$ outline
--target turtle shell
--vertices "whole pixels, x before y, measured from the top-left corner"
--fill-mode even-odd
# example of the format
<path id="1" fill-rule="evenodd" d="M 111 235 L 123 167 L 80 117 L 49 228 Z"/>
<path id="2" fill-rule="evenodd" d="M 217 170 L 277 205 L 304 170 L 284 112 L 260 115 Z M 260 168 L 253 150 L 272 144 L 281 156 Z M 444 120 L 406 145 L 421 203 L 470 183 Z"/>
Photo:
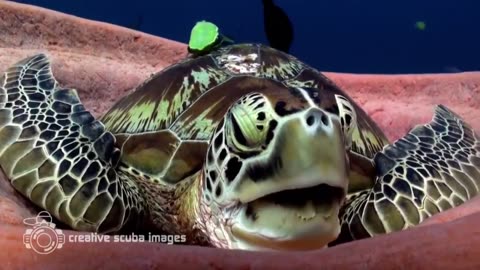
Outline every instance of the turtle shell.
<path id="1" fill-rule="evenodd" d="M 121 149 L 121 159 L 123 163 L 167 183 L 174 184 L 200 170 L 204 162 L 210 138 L 214 132 L 216 127 L 232 104 L 247 94 L 254 92 L 262 93 L 272 105 L 280 116 L 289 114 L 308 107 L 305 97 L 298 93 L 298 87 L 306 90 L 313 101 L 320 107 L 330 112 L 339 114 L 335 95 L 341 95 L 348 99 L 355 108 L 358 122 L 353 134 L 352 150 L 362 156 L 370 158 L 388 142 L 384 134 L 378 127 L 358 105 L 331 81 L 319 72 L 292 56 L 266 46 L 255 44 L 238 44 L 222 48 L 204 56 L 188 59 L 165 69 L 153 76 L 134 91 L 117 102 L 102 118 L 106 128 L 114 134 Z"/>

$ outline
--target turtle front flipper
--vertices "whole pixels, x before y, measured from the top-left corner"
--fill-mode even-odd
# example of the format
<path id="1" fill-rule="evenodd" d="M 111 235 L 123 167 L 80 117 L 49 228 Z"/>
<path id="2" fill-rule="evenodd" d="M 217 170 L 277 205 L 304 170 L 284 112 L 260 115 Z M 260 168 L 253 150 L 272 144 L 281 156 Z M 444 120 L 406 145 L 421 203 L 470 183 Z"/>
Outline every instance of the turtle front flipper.
<path id="1" fill-rule="evenodd" d="M 20 61 L 6 71 L 0 79 L 0 166 L 16 190 L 40 207 L 46 209 L 54 216 L 76 230 L 101 232 L 105 233 L 118 231 L 129 221 L 135 222 L 143 210 L 142 201 L 134 183 L 114 170 L 119 157 L 119 151 L 115 146 L 115 140 L 112 134 L 105 131 L 103 124 L 96 120 L 82 105 L 75 90 L 59 88 L 57 82 L 52 74 L 50 63 L 46 55 L 40 54 Z"/>
<path id="2" fill-rule="evenodd" d="M 332 245 L 348 241 L 401 230 L 417 225 L 432 215 L 459 205 L 469 200 L 478 194 L 480 189 L 480 141 L 474 130 L 457 115 L 444 106 L 438 105 L 431 123 L 414 127 L 408 134 L 391 145 L 387 146 L 375 156 L 374 160 L 377 170 L 377 177 L 376 182 L 372 189 L 360 192 L 352 196 L 344 208 L 341 234 Z"/>

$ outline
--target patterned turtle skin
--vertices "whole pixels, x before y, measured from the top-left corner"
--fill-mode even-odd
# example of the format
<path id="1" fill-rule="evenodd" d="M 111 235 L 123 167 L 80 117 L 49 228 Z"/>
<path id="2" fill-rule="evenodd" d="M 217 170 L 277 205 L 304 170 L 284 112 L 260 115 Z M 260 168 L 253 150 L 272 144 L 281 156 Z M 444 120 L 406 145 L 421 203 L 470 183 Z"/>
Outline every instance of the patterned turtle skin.
<path id="1" fill-rule="evenodd" d="M 387 146 L 374 156 L 377 178 L 373 187 L 350 195 L 340 214 L 342 227 L 341 233 L 335 241 L 331 242 L 330 246 L 350 241 L 402 230 L 415 226 L 433 215 L 460 205 L 478 195 L 480 188 L 480 141 L 478 136 L 470 125 L 463 121 L 461 117 L 442 105 L 437 105 L 431 122 L 424 125 L 418 125 L 402 138 Z"/>
<path id="2" fill-rule="evenodd" d="M 383 133 L 357 104 L 325 76 L 292 56 L 262 45 L 240 44 L 219 49 L 207 55 L 185 60 L 161 71 L 118 102 L 98 121 L 83 106 L 75 90 L 62 88 L 53 76 L 49 60 L 44 53 L 27 58 L 10 67 L 0 79 L 0 166 L 15 189 L 38 206 L 48 211 L 60 221 L 76 230 L 104 233 L 121 233 L 147 229 L 165 233 L 186 235 L 187 243 L 225 248 L 293 250 L 308 250 L 408 228 L 417 224 L 434 214 L 465 202 L 478 193 L 480 177 L 480 147 L 474 130 L 444 106 L 438 105 L 432 122 L 415 128 L 404 137 L 390 145 Z"/>

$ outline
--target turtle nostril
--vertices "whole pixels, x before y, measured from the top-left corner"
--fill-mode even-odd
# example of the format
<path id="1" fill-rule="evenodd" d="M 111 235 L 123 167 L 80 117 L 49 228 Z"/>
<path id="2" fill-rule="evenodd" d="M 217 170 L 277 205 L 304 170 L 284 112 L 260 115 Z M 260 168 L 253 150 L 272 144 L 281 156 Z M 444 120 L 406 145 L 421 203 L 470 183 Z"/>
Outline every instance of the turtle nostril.
<path id="1" fill-rule="evenodd" d="M 329 123 L 328 115 L 327 115 L 321 111 L 317 110 L 313 110 L 307 114 L 305 121 L 308 126 L 311 127 L 317 126 L 319 127 L 324 126 L 328 126 L 330 122 Z"/>
<path id="2" fill-rule="evenodd" d="M 315 122 L 315 120 L 314 116 L 311 115 L 307 117 L 306 122 L 308 126 L 312 126 Z"/>
<path id="3" fill-rule="evenodd" d="M 327 116 L 324 114 L 321 115 L 321 120 L 323 124 L 327 126 L 329 124 Z"/>

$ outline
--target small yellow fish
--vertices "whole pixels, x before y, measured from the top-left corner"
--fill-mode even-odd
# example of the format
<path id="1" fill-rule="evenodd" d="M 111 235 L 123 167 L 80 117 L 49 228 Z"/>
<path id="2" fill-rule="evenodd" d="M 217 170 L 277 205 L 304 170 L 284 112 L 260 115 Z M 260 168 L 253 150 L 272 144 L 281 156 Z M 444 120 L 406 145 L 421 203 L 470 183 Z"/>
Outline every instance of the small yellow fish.
<path id="1" fill-rule="evenodd" d="M 415 24 L 415 28 L 417 28 L 417 29 L 422 31 L 425 30 L 426 26 L 426 23 L 423 21 L 417 21 Z"/>

